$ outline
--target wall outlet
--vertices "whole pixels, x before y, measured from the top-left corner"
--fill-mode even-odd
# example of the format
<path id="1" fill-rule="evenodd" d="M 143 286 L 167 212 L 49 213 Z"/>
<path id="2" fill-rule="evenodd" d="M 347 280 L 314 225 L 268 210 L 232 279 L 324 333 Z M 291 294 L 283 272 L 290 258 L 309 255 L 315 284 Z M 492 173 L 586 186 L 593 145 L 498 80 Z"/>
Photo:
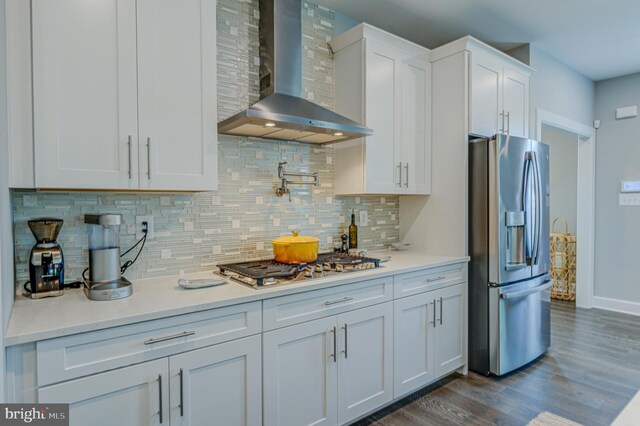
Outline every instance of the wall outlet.
<path id="1" fill-rule="evenodd" d="M 145 216 L 136 216 L 136 239 L 141 239 L 144 235 L 142 231 L 143 227 L 142 222 L 147 222 L 148 228 L 147 236 L 147 240 L 154 239 L 155 234 L 154 231 L 154 218 L 150 214 Z"/>
<path id="2" fill-rule="evenodd" d="M 640 204 L 640 193 L 621 193 L 619 196 L 619 205 L 622 206 L 639 206 Z"/>
<path id="3" fill-rule="evenodd" d="M 359 212 L 359 225 L 362 226 L 368 226 L 368 211 L 366 210 L 362 210 L 360 211 Z"/>

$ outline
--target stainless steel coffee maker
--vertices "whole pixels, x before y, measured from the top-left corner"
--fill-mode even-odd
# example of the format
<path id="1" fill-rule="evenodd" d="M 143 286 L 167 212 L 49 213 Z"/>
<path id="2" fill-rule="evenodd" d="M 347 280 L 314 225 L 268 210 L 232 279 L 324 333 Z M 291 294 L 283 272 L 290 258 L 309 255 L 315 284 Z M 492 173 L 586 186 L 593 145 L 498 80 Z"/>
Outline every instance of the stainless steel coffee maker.
<path id="1" fill-rule="evenodd" d="M 88 234 L 89 242 L 89 278 L 84 281 L 84 291 L 87 297 L 92 300 L 111 300 L 124 298 L 129 296 L 133 293 L 132 283 L 121 275 L 119 229 L 123 217 L 119 214 L 86 214 L 84 220 L 89 226 Z"/>
<path id="2" fill-rule="evenodd" d="M 33 247 L 30 254 L 29 263 L 30 290 L 28 290 L 30 297 L 34 299 L 52 296 L 59 296 L 63 294 L 64 278 L 64 262 L 62 250 L 60 246 L 56 241 L 58 235 L 63 225 L 63 220 L 51 218 L 41 218 L 28 221 L 28 225 L 32 232 L 37 242 Z"/>

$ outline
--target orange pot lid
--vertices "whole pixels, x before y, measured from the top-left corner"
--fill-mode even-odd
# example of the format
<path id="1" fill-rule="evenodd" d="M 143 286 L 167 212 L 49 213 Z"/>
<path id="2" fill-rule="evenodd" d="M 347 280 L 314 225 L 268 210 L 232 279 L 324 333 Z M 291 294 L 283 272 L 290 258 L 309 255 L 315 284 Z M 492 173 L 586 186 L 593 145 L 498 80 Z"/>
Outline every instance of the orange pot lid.
<path id="1" fill-rule="evenodd" d="M 308 243 L 319 242 L 318 238 L 310 236 L 301 236 L 298 231 L 293 231 L 291 236 L 282 236 L 272 240 L 272 244 L 283 244 Z"/>

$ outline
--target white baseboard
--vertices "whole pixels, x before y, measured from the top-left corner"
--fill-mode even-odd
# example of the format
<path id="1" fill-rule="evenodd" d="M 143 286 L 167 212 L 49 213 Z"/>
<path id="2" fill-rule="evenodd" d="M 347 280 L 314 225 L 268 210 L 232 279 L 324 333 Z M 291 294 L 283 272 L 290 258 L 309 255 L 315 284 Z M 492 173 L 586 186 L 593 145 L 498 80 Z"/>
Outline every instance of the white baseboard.
<path id="1" fill-rule="evenodd" d="M 597 296 L 593 296 L 592 301 L 592 307 L 597 308 L 640 316 L 640 303 L 621 300 Z"/>

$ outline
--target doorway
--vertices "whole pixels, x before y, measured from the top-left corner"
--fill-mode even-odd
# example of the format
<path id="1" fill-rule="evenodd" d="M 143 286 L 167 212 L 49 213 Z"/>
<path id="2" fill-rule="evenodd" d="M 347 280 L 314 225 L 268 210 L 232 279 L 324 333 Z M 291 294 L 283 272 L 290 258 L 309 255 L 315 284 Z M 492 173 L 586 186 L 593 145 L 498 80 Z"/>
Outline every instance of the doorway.
<path id="1" fill-rule="evenodd" d="M 562 129 L 543 123 L 540 140 L 549 146 L 549 184 L 550 190 L 549 203 L 550 223 L 551 229 L 550 246 L 551 277 L 554 281 L 551 294 L 556 299 L 575 302 L 576 296 L 576 240 L 577 218 L 577 187 L 579 135 L 573 132 Z"/>
<path id="2" fill-rule="evenodd" d="M 592 308 L 594 271 L 594 252 L 595 226 L 594 222 L 595 180 L 595 129 L 591 127 L 541 109 L 536 109 L 536 132 L 533 138 L 544 141 L 544 132 L 548 138 L 551 133 L 561 141 L 566 137 L 577 143 L 569 147 L 560 146 L 558 156 L 575 155 L 575 186 L 563 185 L 566 191 L 573 191 L 575 195 L 575 233 L 577 240 L 576 307 Z M 560 209 L 568 208 L 572 211 L 571 202 L 556 207 Z M 552 152 L 550 160 L 551 168 L 556 162 Z M 551 210 L 552 215 L 556 212 L 562 212 L 562 210 Z M 577 144 L 577 152 L 573 149 Z"/>

